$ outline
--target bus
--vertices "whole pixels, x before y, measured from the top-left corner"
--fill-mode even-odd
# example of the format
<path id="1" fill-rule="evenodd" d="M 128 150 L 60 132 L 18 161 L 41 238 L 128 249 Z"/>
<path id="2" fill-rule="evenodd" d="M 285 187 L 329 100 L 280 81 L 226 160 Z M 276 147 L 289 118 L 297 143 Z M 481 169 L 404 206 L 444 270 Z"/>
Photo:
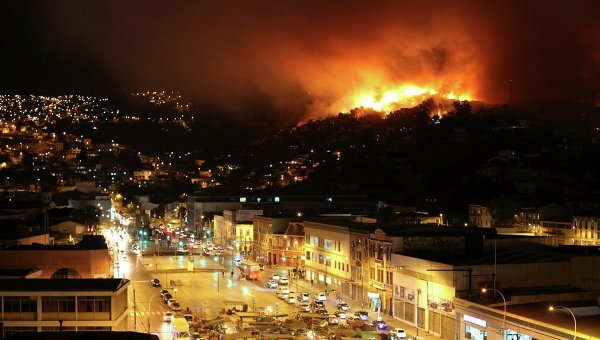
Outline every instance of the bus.
<path id="1" fill-rule="evenodd" d="M 249 280 L 257 280 L 259 276 L 260 271 L 260 267 L 259 264 L 251 261 L 243 261 L 238 264 L 239 271 L 240 269 L 241 276 Z"/>

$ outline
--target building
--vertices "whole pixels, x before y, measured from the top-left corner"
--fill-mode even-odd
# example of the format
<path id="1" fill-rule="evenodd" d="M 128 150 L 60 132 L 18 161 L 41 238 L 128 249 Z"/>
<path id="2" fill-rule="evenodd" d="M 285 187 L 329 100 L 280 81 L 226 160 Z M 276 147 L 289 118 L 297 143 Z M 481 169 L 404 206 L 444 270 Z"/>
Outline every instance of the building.
<path id="1" fill-rule="evenodd" d="M 581 215 L 573 216 L 572 222 L 573 244 L 582 245 L 595 246 L 600 245 L 600 215 L 593 215 L 590 214 L 586 215 Z"/>
<path id="2" fill-rule="evenodd" d="M 274 234 L 284 235 L 290 222 L 298 219 L 297 217 L 291 214 L 279 213 L 280 214 L 268 215 L 255 215 L 253 218 L 253 238 L 254 242 L 253 253 L 253 257 L 257 262 L 269 264 L 276 263 L 278 259 L 280 259 L 281 255 L 277 256 L 275 249 L 273 249 L 273 245 L 279 243 L 273 241 Z"/>
<path id="3" fill-rule="evenodd" d="M 3 337 L 8 337 L 17 333 L 55 331 L 62 327 L 62 331 L 103 331 L 124 330 L 128 313 L 127 298 L 127 291 L 130 281 L 125 279 L 0 279 L 0 296 L 2 307 Z"/>
<path id="4" fill-rule="evenodd" d="M 11 246 L 0 250 L 0 267 L 13 269 L 24 268 L 37 268 L 42 271 L 41 278 L 107 278 L 111 277 L 110 260 L 108 250 L 104 237 L 99 235 L 84 235 L 82 241 L 73 245 L 46 245 L 42 244 L 20 245 Z"/>
<path id="5" fill-rule="evenodd" d="M 477 298 L 472 300 L 456 298 L 454 300 L 457 330 L 456 339 L 487 340 L 526 340 L 585 339 L 600 339 L 600 308 L 595 300 L 561 302 L 553 311 L 549 311 L 549 306 L 557 306 L 556 300 L 547 300 L 548 296 L 541 296 L 538 301 L 524 304 L 512 305 L 509 300 L 505 302 L 505 295 L 496 294 L 495 300 L 491 291 L 484 295 L 490 295 L 488 299 Z"/>
<path id="6" fill-rule="evenodd" d="M 305 234 L 303 224 L 300 222 L 290 222 L 287 227 L 284 233 L 278 233 L 272 234 L 271 243 L 268 244 L 270 256 L 269 258 L 272 265 L 282 265 L 291 270 L 298 270 L 303 268 L 305 263 L 304 246 Z"/>
<path id="7" fill-rule="evenodd" d="M 214 241 L 222 245 L 232 246 L 236 251 L 249 253 L 252 252 L 254 241 L 253 220 L 253 216 L 262 214 L 263 210 L 225 210 L 222 216 L 218 215 L 214 215 Z"/>
<path id="8" fill-rule="evenodd" d="M 392 254 L 392 263 L 395 268 L 394 283 L 393 317 L 418 327 L 419 331 L 436 335 L 446 339 L 454 339 L 459 330 L 463 338 L 487 339 L 491 334 L 478 333 L 467 336 L 471 332 L 469 327 L 465 333 L 463 313 L 482 320 L 477 308 L 470 310 L 463 308 L 460 312 L 454 303 L 456 298 L 471 301 L 482 296 L 482 289 L 486 288 L 491 291 L 500 291 L 508 304 L 512 306 L 533 304 L 542 301 L 558 301 L 562 305 L 572 301 L 595 300 L 600 292 L 600 269 L 600 250 L 577 247 L 550 247 L 535 243 L 523 238 L 499 236 L 495 238 L 488 237 L 483 242 L 483 251 L 466 253 L 462 255 L 452 252 L 414 256 Z M 498 304 L 499 295 L 492 294 Z M 479 328 L 483 332 L 489 330 Z"/>
<path id="9" fill-rule="evenodd" d="M 349 283 L 351 281 L 350 266 L 350 235 L 348 227 L 336 225 L 334 221 L 304 220 L 305 245 L 304 247 L 306 260 L 305 263 L 307 281 L 322 283 L 329 290 L 336 290 L 348 296 L 350 290 Z"/>
<path id="10" fill-rule="evenodd" d="M 478 227 L 489 228 L 493 226 L 493 219 L 488 208 L 488 207 L 480 205 L 474 204 L 469 204 L 469 225 Z"/>

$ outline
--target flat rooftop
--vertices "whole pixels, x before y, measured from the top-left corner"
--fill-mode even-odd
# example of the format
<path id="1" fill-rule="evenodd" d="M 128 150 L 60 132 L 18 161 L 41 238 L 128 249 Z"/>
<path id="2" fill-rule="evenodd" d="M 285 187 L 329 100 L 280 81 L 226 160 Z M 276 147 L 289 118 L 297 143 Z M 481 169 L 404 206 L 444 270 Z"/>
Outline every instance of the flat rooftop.
<path id="1" fill-rule="evenodd" d="M 0 279 L 0 292 L 20 292 L 28 291 L 55 292 L 59 291 L 64 292 L 106 291 L 109 292 L 114 292 L 129 284 L 130 281 L 126 279 L 104 279 L 98 278 L 96 279 Z"/>
<path id="2" fill-rule="evenodd" d="M 29 245 L 16 245 L 3 248 L 5 250 L 99 250 L 108 249 L 104 236 L 100 235 L 84 235 L 81 241 L 73 245 L 52 245 L 40 244 L 36 243 Z"/>

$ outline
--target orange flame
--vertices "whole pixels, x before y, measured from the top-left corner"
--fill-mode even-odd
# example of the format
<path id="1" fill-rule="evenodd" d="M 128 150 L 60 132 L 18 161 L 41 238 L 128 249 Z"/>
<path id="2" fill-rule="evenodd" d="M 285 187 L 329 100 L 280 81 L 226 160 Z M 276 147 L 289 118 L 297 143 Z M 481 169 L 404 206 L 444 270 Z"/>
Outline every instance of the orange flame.
<path id="1" fill-rule="evenodd" d="M 399 86 L 382 89 L 377 89 L 359 90 L 351 94 L 347 101 L 348 103 L 344 112 L 347 112 L 355 108 L 366 108 L 381 112 L 388 113 L 401 108 L 408 107 L 412 107 L 418 105 L 429 97 L 436 96 L 451 100 L 472 100 L 471 95 L 467 93 L 447 92 L 426 86 L 419 86 L 407 83 Z"/>

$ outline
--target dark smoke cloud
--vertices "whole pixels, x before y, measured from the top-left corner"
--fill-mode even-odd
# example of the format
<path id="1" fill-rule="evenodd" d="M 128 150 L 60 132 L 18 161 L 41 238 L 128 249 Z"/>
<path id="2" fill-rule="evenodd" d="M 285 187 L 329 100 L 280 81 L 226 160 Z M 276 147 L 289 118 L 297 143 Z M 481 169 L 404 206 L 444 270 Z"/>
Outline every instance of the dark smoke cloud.
<path id="1" fill-rule="evenodd" d="M 35 89 L 56 87 L 116 89 L 123 92 L 151 89 L 175 89 L 190 95 L 200 102 L 233 111 L 244 111 L 261 101 L 260 108 L 268 107 L 288 114 L 317 113 L 334 113 L 343 108 L 348 94 L 367 86 L 407 82 L 444 88 L 469 90 L 475 98 L 492 103 L 502 103 L 508 101 L 508 81 L 513 80 L 515 100 L 524 102 L 561 99 L 584 100 L 599 84 L 600 44 L 599 1 L 496 1 L 274 1 L 167 1 L 163 2 L 99 1 L 50 2 L 20 5 L 8 11 L 20 19 L 9 19 L 11 33 L 3 33 L 4 41 L 26 47 L 27 58 L 20 58 L 19 51 L 11 50 L 1 59 L 4 69 L 9 64 L 36 71 L 27 73 L 30 83 L 20 84 L 18 72 L 8 73 L 13 82 Z"/>

